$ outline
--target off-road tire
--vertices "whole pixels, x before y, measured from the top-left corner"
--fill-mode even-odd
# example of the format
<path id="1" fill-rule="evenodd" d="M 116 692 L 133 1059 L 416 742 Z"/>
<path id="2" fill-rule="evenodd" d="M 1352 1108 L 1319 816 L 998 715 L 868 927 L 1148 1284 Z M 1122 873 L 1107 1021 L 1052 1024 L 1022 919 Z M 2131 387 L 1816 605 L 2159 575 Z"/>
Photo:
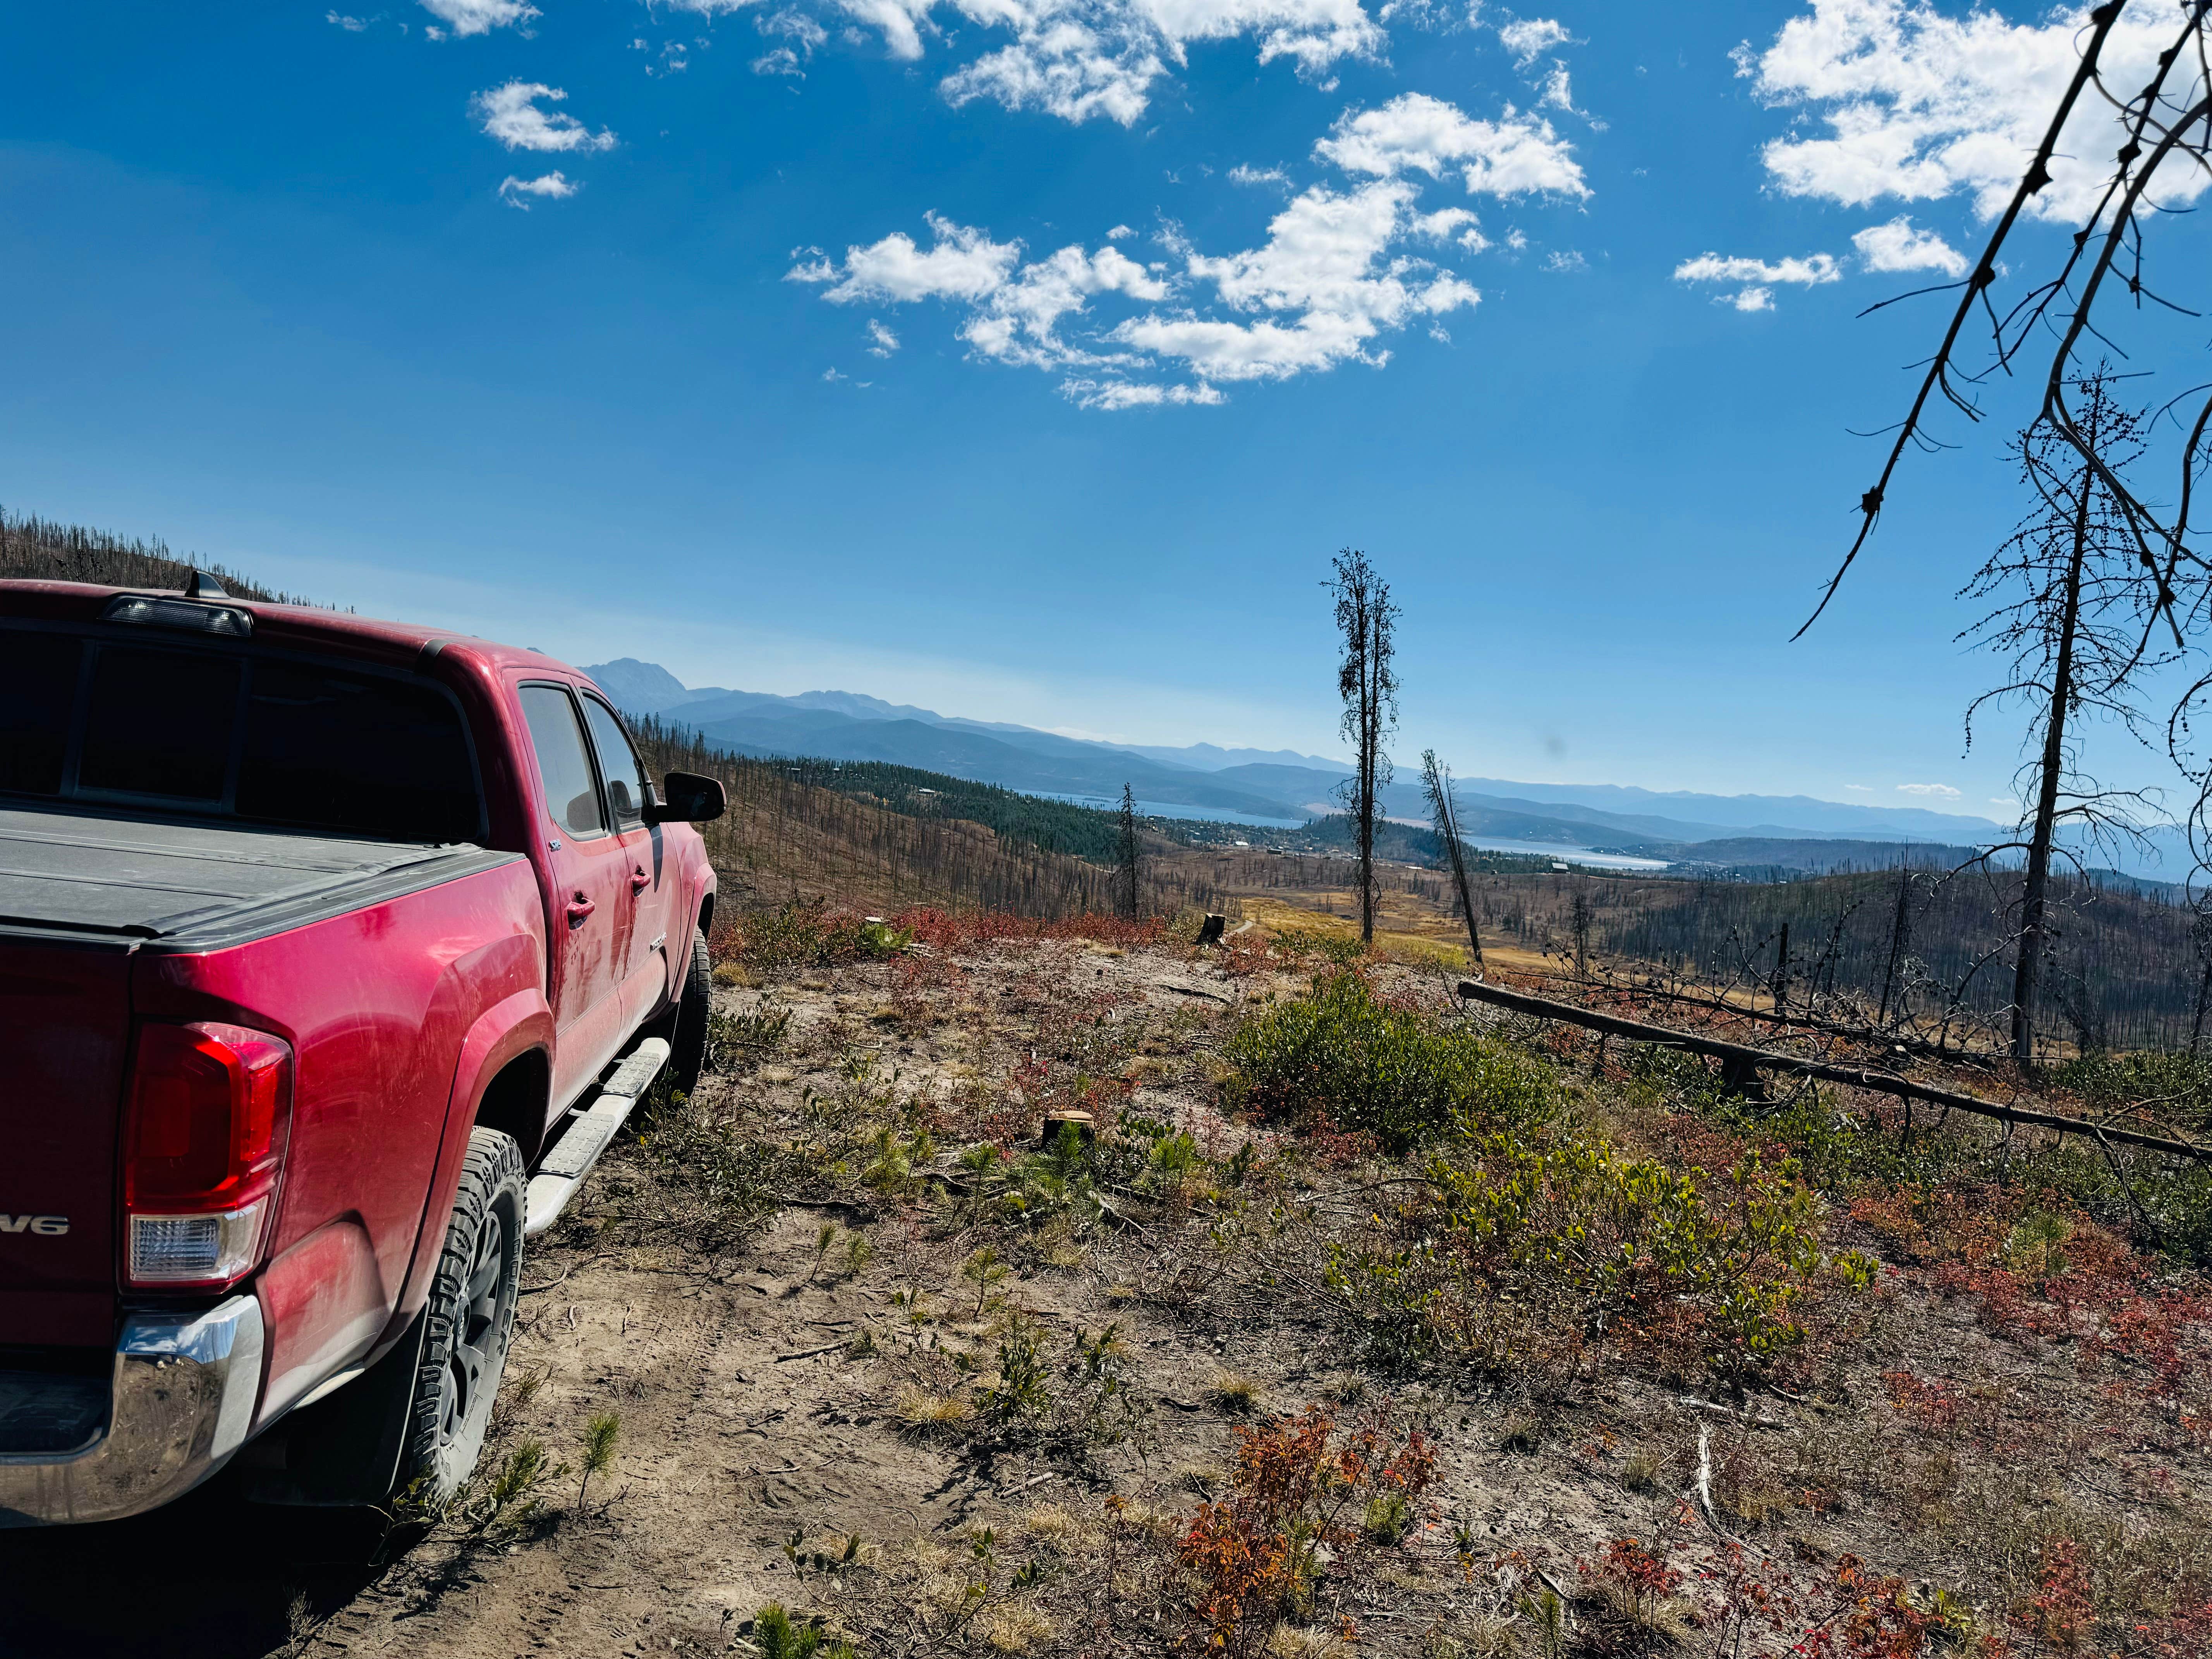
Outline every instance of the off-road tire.
<path id="1" fill-rule="evenodd" d="M 451 1498 L 472 1472 L 479 1458 L 511 1342 L 520 1280 L 523 1230 L 527 1208 L 526 1170 L 516 1142 L 505 1133 L 479 1127 L 472 1131 L 450 1220 L 423 1314 L 425 1328 L 394 1492 L 433 1507 Z"/>
<path id="2" fill-rule="evenodd" d="M 695 927 L 691 945 L 691 961 L 668 1031 L 672 1054 L 664 1074 L 669 1090 L 688 1095 L 695 1091 L 705 1064 L 709 1015 L 712 1003 L 712 969 L 706 937 Z"/>

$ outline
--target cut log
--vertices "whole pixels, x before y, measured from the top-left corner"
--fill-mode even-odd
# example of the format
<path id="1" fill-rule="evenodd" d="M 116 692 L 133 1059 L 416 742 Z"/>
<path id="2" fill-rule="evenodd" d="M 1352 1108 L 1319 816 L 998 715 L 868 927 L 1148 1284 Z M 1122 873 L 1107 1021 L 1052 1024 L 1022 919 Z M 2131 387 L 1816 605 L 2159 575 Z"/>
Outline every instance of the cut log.
<path id="1" fill-rule="evenodd" d="M 1918 1100 L 1997 1121 L 2104 1138 L 2202 1162 L 2212 1162 L 2212 1149 L 2106 1124 L 1995 1103 L 1878 1071 L 1845 1066 L 1727 1042 L 1587 1010 L 1574 1005 L 1484 982 L 1461 981 L 1459 995 L 1542 1018 L 1559 1020 L 1632 1040 L 1715 1057 L 1740 1067 L 1759 1067 L 1826 1080 L 1911 1101 Z"/>

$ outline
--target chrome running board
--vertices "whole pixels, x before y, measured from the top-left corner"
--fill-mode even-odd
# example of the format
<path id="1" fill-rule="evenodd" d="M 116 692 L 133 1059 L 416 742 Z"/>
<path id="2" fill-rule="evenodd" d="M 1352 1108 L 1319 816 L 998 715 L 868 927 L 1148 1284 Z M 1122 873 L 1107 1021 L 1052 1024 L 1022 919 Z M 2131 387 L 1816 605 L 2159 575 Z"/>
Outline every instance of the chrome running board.
<path id="1" fill-rule="evenodd" d="M 669 1058 L 672 1048 L 665 1039 L 649 1036 L 623 1059 L 589 1108 L 572 1114 L 567 1129 L 543 1158 L 528 1187 L 526 1236 L 540 1235 L 559 1218 Z"/>

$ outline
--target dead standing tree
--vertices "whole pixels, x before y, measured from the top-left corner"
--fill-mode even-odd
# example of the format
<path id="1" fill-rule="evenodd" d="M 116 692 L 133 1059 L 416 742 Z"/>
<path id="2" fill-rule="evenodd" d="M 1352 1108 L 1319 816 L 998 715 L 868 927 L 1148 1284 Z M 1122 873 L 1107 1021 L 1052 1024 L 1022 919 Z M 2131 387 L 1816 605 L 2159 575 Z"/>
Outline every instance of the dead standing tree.
<path id="1" fill-rule="evenodd" d="M 2189 1050 L 2193 1054 L 2203 1054 L 2208 1011 L 2212 1011 L 2212 890 L 2199 890 L 2192 900 L 2191 942 L 2201 969 Z"/>
<path id="2" fill-rule="evenodd" d="M 1135 805 L 1131 787 L 1126 783 L 1117 817 L 1116 864 L 1114 888 L 1117 914 L 1133 921 L 1138 917 L 1140 890 L 1140 845 Z"/>
<path id="3" fill-rule="evenodd" d="M 1449 770 L 1440 764 L 1433 749 L 1423 752 L 1423 777 L 1437 833 L 1447 850 L 1454 879 L 1455 894 L 1467 926 L 1473 965 L 1479 975 L 1485 963 L 1465 860 L 1465 848 L 1458 829 Z"/>
<path id="4" fill-rule="evenodd" d="M 1391 601 L 1389 588 L 1361 551 L 1346 548 L 1335 556 L 1331 588 L 1343 649 L 1338 686 L 1345 708 L 1340 731 L 1355 749 L 1355 771 L 1338 790 L 1350 816 L 1357 854 L 1362 941 L 1372 943 L 1377 895 L 1374 866 L 1374 840 L 1379 791 L 1390 782 L 1394 771 L 1383 744 L 1396 725 L 1398 686 L 1392 666 L 1397 608 Z"/>
<path id="5" fill-rule="evenodd" d="M 2084 461 L 2070 439 L 2041 419 L 2016 444 L 2022 477 L 2038 504 L 1960 592 L 1965 599 L 2000 600 L 1996 609 L 1959 636 L 2006 659 L 2008 682 L 1980 696 L 1966 711 L 1969 747 L 1975 718 L 1985 708 L 2024 703 L 2029 716 L 2017 791 L 2033 807 L 2022 816 L 2025 838 L 1998 844 L 1982 856 L 2015 852 L 2024 858 L 2011 1013 L 2010 1053 L 2023 1066 L 2032 1063 L 2041 983 L 2053 941 L 2049 895 L 2052 860 L 2072 856 L 2056 840 L 2062 825 L 2076 829 L 2093 844 L 2141 836 L 2136 821 L 2149 809 L 2141 793 L 2104 791 L 2080 771 L 2077 758 L 2081 720 L 2101 714 L 2141 738 L 2148 718 L 2139 700 L 2144 675 L 2172 659 L 2143 648 L 2159 604 L 2159 586 L 2144 579 L 2127 513 L 2104 480 L 2124 477 L 2142 451 L 2141 417 L 2115 400 L 2112 376 L 2101 368 L 2076 382 L 2075 425 L 2091 457 Z"/>
<path id="6" fill-rule="evenodd" d="M 2212 568 L 2191 522 L 2194 492 L 2212 437 L 2212 381 L 2193 385 L 2166 403 L 2147 431 L 2168 416 L 2180 440 L 2169 457 L 2179 476 L 2170 509 L 2148 501 L 2105 455 L 2098 425 L 2108 398 L 2079 401 L 2100 379 L 2082 360 L 2092 339 L 2107 349 L 2118 331 L 2138 331 L 2166 312 L 2194 319 L 2201 313 L 2164 296 L 2146 276 L 2145 221 L 2190 203 L 2212 175 L 2212 0 L 2106 0 L 2088 11 L 2077 39 L 2080 57 L 2042 137 L 1977 260 L 1960 281 L 1917 292 L 1958 291 L 1954 312 L 1873 485 L 1859 499 L 1859 529 L 1798 637 L 1822 614 L 1873 532 L 1907 447 L 1944 448 L 1927 427 L 1936 393 L 1971 422 L 1983 419 L 1982 387 L 1993 376 L 2012 376 L 2035 342 L 2051 342 L 2039 370 L 2040 403 L 2024 427 L 2027 443 L 2047 442 L 2071 452 L 2071 465 L 2045 464 L 2056 476 L 2086 475 L 2102 497 L 2144 594 L 2129 673 L 2145 665 L 2155 640 L 2171 639 L 2173 660 L 2189 655 L 2212 598 Z M 2166 726 L 2167 751 L 2197 793 L 2189 826 L 2201 866 L 2212 842 L 2212 758 L 2195 752 L 2191 715 L 2212 696 L 2212 672 L 2204 673 L 2176 698 Z M 2012 1048 L 2026 1057 L 2043 953 L 2042 916 L 2031 911 L 2021 921 L 2039 934 L 2021 954 Z M 2063 256 L 2050 263 L 2016 238 L 2023 219 L 2072 217 L 2077 228 Z M 1967 325 L 1978 312 L 1989 323 L 1991 361 L 1977 371 L 1964 365 Z M 2001 316 L 1990 294 L 2010 265 L 2040 277 Z M 2038 763 L 2039 781 L 2063 766 L 2063 720 L 2046 720 L 2034 734 L 2062 751 L 2057 765 Z M 2039 794 L 2029 843 L 2048 841 L 2049 812 Z"/>

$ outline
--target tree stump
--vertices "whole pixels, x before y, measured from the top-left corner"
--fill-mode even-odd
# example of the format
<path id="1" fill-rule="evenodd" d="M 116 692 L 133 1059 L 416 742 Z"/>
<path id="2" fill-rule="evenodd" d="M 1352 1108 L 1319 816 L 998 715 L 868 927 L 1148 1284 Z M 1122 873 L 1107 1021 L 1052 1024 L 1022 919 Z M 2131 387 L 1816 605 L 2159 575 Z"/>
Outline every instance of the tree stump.
<path id="1" fill-rule="evenodd" d="M 1197 941 L 1198 945 L 1220 945 L 1225 927 L 1225 915 L 1219 914 L 1209 913 L 1205 916 Z"/>
<path id="2" fill-rule="evenodd" d="M 1048 1150 L 1058 1142 L 1063 1126 L 1073 1126 L 1082 1143 L 1088 1145 L 1096 1141 L 1096 1127 L 1092 1114 L 1071 1109 L 1050 1111 L 1044 1116 L 1038 1139 L 1038 1146 Z"/>

